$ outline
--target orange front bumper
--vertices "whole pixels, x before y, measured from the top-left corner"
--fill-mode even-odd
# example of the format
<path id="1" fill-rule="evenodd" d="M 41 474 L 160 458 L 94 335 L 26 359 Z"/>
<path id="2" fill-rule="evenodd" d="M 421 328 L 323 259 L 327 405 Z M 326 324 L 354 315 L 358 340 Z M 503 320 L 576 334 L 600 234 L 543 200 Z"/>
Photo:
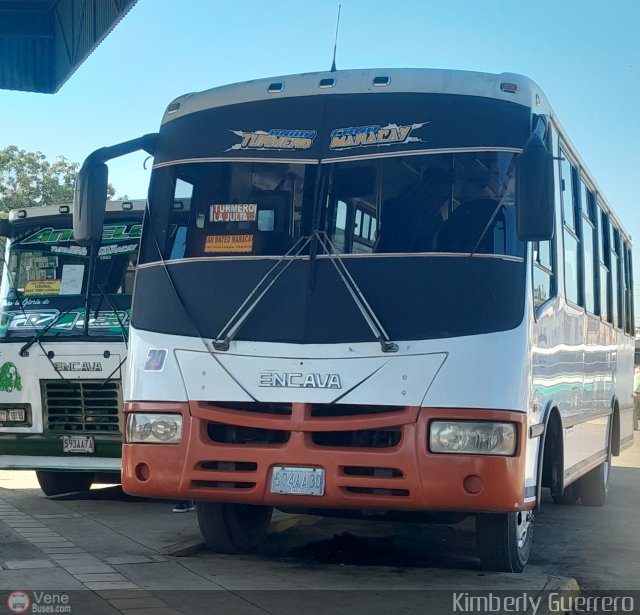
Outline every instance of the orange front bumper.
<path id="1" fill-rule="evenodd" d="M 183 417 L 183 437 L 179 445 L 127 444 L 123 446 L 123 488 L 128 493 L 141 496 L 272 505 L 284 508 L 311 508 L 432 511 L 511 511 L 531 508 L 534 504 L 524 502 L 526 415 L 518 412 L 475 409 L 406 408 L 361 416 L 314 418 L 309 404 L 291 404 L 289 415 L 244 412 L 201 402 L 182 403 L 137 402 L 125 404 L 125 412 L 180 413 Z M 510 457 L 482 455 L 434 454 L 428 450 L 428 424 L 433 419 L 495 420 L 517 423 L 518 441 L 516 454 Z M 272 466 L 316 467 L 325 469 L 325 492 L 323 496 L 282 495 L 269 492 Z M 317 434 L 392 429 L 400 434 L 397 444 L 382 448 L 327 445 Z M 211 437 L 210 424 L 240 429 L 275 430 L 284 434 L 282 443 L 219 443 Z"/>

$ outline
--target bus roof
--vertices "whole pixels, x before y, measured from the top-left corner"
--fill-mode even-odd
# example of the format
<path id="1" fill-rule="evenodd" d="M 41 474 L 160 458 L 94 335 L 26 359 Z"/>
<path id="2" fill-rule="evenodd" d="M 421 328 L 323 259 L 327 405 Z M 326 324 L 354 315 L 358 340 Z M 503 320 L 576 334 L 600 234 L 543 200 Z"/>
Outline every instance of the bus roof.
<path id="1" fill-rule="evenodd" d="M 538 85 L 526 76 L 510 73 L 494 74 L 468 71 L 420 68 L 395 68 L 391 69 L 366 69 L 330 71 L 281 76 L 243 82 L 218 87 L 198 93 L 187 94 L 177 98 L 168 106 L 163 118 L 163 124 L 184 115 L 207 109 L 234 104 L 279 98 L 319 95 L 329 95 L 362 93 L 417 92 L 492 97 L 539 109 L 541 113 L 549 113 L 548 102 Z"/>
<path id="2" fill-rule="evenodd" d="M 254 80 L 221 86 L 200 92 L 187 94 L 174 99 L 166 109 L 162 121 L 163 125 L 180 117 L 208 109 L 236 104 L 281 98 L 317 95 L 331 95 L 361 93 L 380 94 L 387 92 L 437 93 L 495 98 L 529 107 L 533 113 L 546 115 L 551 119 L 568 151 L 584 172 L 597 194 L 599 201 L 629 242 L 631 239 L 564 129 L 542 89 L 531 79 L 521 74 L 506 72 L 498 74 L 459 70 L 424 68 L 374 68 L 304 73 Z"/>
<path id="3" fill-rule="evenodd" d="M 16 222 L 26 220 L 72 213 L 72 204 L 60 204 L 62 205 L 44 206 L 34 206 L 25 208 L 10 210 L 8 218 L 10 222 Z M 139 212 L 143 212 L 147 201 L 141 198 L 136 200 L 125 200 L 107 201 L 105 209 L 107 215 L 111 213 L 132 211 Z"/>

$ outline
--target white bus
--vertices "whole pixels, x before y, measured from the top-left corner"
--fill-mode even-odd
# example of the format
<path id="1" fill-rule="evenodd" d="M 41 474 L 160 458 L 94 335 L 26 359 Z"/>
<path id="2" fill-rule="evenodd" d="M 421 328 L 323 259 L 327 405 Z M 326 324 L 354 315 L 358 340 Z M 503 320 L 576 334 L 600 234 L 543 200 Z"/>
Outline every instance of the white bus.
<path id="1" fill-rule="evenodd" d="M 544 486 L 558 503 L 605 504 L 612 458 L 633 441 L 633 316 L 630 238 L 562 128 L 542 90 L 526 76 L 423 69 L 379 69 L 295 75 L 236 84 L 178 98 L 166 110 L 159 133 L 95 152 L 84 162 L 76 195 L 76 236 L 86 245 L 96 240 L 107 181 L 106 160 L 142 147 L 155 155 L 133 307 L 122 485 L 129 494 L 197 500 L 199 524 L 209 546 L 224 553 L 251 550 L 264 535 L 273 507 L 332 515 L 419 518 L 441 512 L 476 516 L 478 555 L 487 570 L 523 571 L 531 550 L 535 514 Z M 191 198 L 188 216 L 180 208 L 181 198 Z"/>
<path id="2" fill-rule="evenodd" d="M 87 249 L 73 242 L 71 205 L 34 207 L 15 210 L 2 223 L 0 232 L 7 239 L 0 296 L 2 311 L 0 315 L 0 469 L 34 469 L 42 489 L 47 496 L 88 489 L 96 477 L 119 483 L 122 431 L 122 378 L 125 368 L 131 300 L 145 201 L 113 201 L 106 204 L 106 218 L 100 242 L 92 259 Z"/>

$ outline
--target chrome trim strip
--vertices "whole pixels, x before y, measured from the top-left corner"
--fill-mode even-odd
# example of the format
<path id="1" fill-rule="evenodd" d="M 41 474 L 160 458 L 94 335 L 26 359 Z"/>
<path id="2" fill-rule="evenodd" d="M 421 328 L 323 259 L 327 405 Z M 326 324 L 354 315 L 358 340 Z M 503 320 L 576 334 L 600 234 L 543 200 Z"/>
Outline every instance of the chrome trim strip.
<path id="1" fill-rule="evenodd" d="M 282 164 L 286 163 L 291 164 L 295 163 L 304 164 L 317 164 L 321 161 L 317 159 L 312 159 L 264 158 L 242 157 L 208 157 L 206 158 L 194 158 L 177 160 L 158 163 L 153 165 L 153 169 L 156 169 L 171 166 L 185 164 L 219 162 L 223 163 L 244 162 L 252 162 L 269 163 Z"/>
<path id="2" fill-rule="evenodd" d="M 462 148 L 444 148 L 424 150 L 398 151 L 394 151 L 381 153 L 331 158 L 327 158 L 320 160 L 320 164 L 331 164 L 341 162 L 346 162 L 360 160 L 371 160 L 383 158 L 389 158 L 422 155 L 430 155 L 452 153 L 483 152 L 507 152 L 519 154 L 523 151 L 522 148 L 494 147 L 466 147 Z"/>
<path id="3" fill-rule="evenodd" d="M 588 422 L 602 418 L 607 417 L 612 415 L 612 409 L 607 411 L 598 413 L 598 414 L 587 415 L 571 416 L 563 416 L 561 420 L 563 429 L 566 429 L 582 423 Z"/>
<path id="4" fill-rule="evenodd" d="M 524 263 L 524 258 L 505 255 L 458 253 L 443 253 L 436 252 L 432 253 L 405 253 L 401 254 L 391 253 L 361 254 L 351 254 L 339 255 L 344 259 L 350 259 L 395 258 L 418 257 L 429 258 L 433 257 L 440 258 L 466 258 L 500 260 L 509 262 Z M 268 256 L 253 255 L 249 256 L 231 256 L 209 257 L 197 257 L 176 259 L 169 261 L 165 261 L 166 265 L 180 264 L 196 262 L 261 260 L 269 261 L 270 260 L 279 260 L 283 256 Z M 158 266 L 164 266 L 161 261 L 155 261 L 138 265 L 138 269 L 148 268 Z M 309 260 L 309 256 L 291 256 L 285 260 Z M 316 260 L 327 260 L 331 257 L 327 255 L 317 255 Z"/>
<path id="5" fill-rule="evenodd" d="M 319 164 L 331 164 L 354 161 L 422 155 L 433 155 L 451 153 L 484 152 L 506 152 L 520 154 L 523 148 L 482 146 L 482 147 L 445 148 L 403 151 L 393 151 L 380 153 L 346 156 L 318 159 L 304 159 L 248 157 L 213 157 L 181 159 L 154 164 L 153 169 L 182 164 L 221 162 L 227 163 L 240 162 L 259 162 L 279 164 Z"/>

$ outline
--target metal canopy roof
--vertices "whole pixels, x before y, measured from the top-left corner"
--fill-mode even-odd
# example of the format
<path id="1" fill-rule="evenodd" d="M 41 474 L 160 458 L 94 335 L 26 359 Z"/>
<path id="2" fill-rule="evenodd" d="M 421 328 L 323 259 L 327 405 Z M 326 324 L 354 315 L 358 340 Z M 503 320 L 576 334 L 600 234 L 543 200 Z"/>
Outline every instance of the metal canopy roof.
<path id="1" fill-rule="evenodd" d="M 48 93 L 55 93 L 138 0 L 0 0 L 0 89 L 8 89 Z"/>

